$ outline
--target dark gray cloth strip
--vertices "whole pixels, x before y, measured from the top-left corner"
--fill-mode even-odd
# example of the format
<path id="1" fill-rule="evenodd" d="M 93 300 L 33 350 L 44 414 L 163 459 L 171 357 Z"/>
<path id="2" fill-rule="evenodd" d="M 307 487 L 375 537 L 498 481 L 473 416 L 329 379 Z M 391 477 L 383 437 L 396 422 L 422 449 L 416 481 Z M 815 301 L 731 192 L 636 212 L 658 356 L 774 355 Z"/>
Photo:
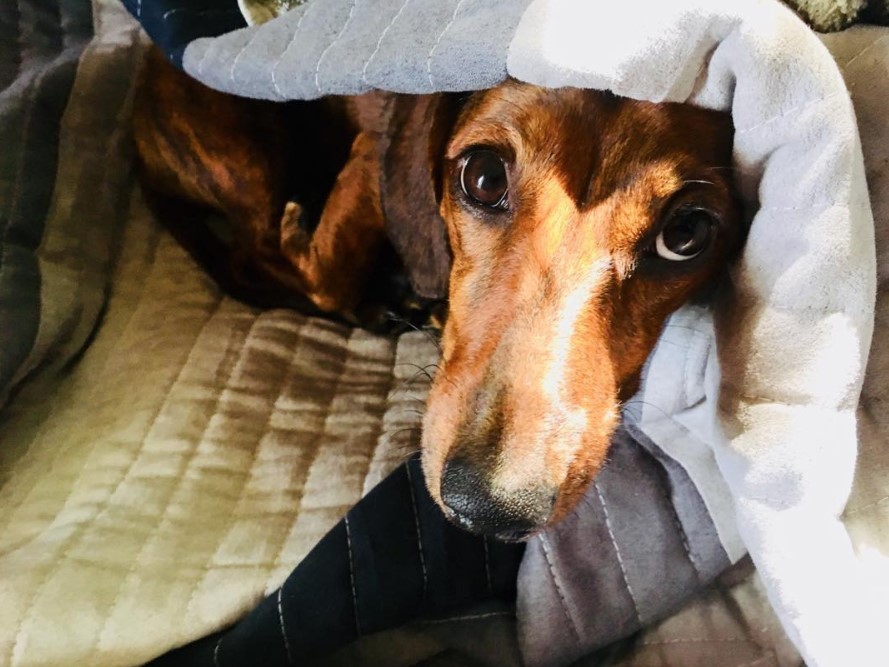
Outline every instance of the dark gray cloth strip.
<path id="1" fill-rule="evenodd" d="M 607 462 L 575 512 L 555 528 L 529 543 L 519 574 L 517 613 L 522 651 L 528 666 L 566 664 L 625 636 L 668 614 L 730 564 L 707 514 L 693 510 L 701 501 L 689 478 L 679 466 L 655 456 L 623 427 L 616 435 Z M 673 504 L 677 501 L 685 507 L 680 513 Z"/>
<path id="2" fill-rule="evenodd" d="M 634 440 L 650 454 L 662 467 L 665 489 L 669 493 L 668 499 L 675 513 L 678 524 L 684 535 L 689 557 L 697 570 L 699 579 L 703 583 L 710 582 L 730 565 L 730 559 L 723 546 L 715 525 L 700 493 L 683 466 L 667 454 L 631 423 L 625 423 L 625 427 Z"/>
<path id="3" fill-rule="evenodd" d="M 31 350 L 39 326 L 40 308 L 40 278 L 35 251 L 39 245 L 55 183 L 59 127 L 75 77 L 78 59 L 91 35 L 92 25 L 90 4 L 74 0 L 26 0 L 18 4 L 18 11 L 4 10 L 4 18 L 18 21 L 15 38 L 0 41 L 0 61 L 14 64 L 18 75 L 6 85 L 0 96 L 0 193 L 0 403 L 8 390 L 11 380 Z M 12 70 L 4 69 L 2 75 L 8 77 Z"/>

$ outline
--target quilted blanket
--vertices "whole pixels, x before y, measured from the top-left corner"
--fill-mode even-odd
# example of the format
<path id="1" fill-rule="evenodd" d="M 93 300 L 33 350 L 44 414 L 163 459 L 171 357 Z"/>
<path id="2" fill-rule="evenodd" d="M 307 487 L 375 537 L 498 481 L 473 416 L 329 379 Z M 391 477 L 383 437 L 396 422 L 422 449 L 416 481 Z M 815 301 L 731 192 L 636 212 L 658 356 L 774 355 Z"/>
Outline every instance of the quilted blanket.
<path id="1" fill-rule="evenodd" d="M 352 504 L 413 450 L 427 378 L 419 370 L 435 360 L 435 346 L 419 333 L 391 341 L 285 311 L 258 313 L 221 296 L 152 220 L 130 178 L 126 118 L 141 43 L 136 27 L 113 2 L 96 3 L 92 16 L 81 3 L 26 0 L 13 23 L 28 27 L 8 47 L 17 66 L 5 72 L 1 127 L 14 151 L 4 151 L 2 271 L 0 275 L 0 385 L 11 394 L 0 423 L 0 665 L 134 665 L 234 622 L 279 584 Z M 632 448 L 617 452 L 601 481 L 602 503 L 593 514 L 575 516 L 562 530 L 529 545 L 519 582 L 518 625 L 503 610 L 483 610 L 369 639 L 334 658 L 342 664 L 433 664 L 567 661 L 645 625 L 635 641 L 593 652 L 588 664 L 799 665 L 799 659 L 775 623 L 757 579 L 729 573 L 683 611 L 652 626 L 762 537 L 738 528 L 735 517 L 746 484 L 767 488 L 746 448 L 723 442 L 712 400 L 719 392 L 718 328 L 706 310 L 688 309 L 677 315 L 649 367 L 644 404 L 673 416 L 666 420 L 629 409 Z M 485 25 L 483 4 L 455 2 L 428 18 L 447 28 L 416 47 L 426 55 L 412 74 L 390 67 L 410 30 L 413 3 L 394 3 L 365 49 L 367 85 L 398 88 L 411 82 L 457 88 L 490 85 L 509 72 L 553 85 L 562 80 L 631 94 L 644 78 L 624 62 L 610 61 L 606 73 L 546 45 L 547 59 L 526 61 L 509 45 L 540 42 L 529 26 L 555 26 L 560 16 L 520 2 L 501 15 L 470 71 L 465 60 L 464 26 Z M 306 16 L 312 5 L 264 25 L 210 40 L 179 39 L 181 62 L 214 85 L 250 82 L 300 97 L 361 84 L 323 66 L 356 25 L 361 2 L 328 15 Z M 887 579 L 885 418 L 879 377 L 886 358 L 877 335 L 858 420 L 862 446 L 845 522 L 873 589 Z M 847 77 L 859 114 L 876 219 L 886 215 L 886 131 L 880 103 L 889 55 L 884 31 L 862 29 L 824 39 Z M 768 550 L 757 559 L 785 626 L 813 664 L 864 664 L 877 659 L 867 627 L 878 605 L 850 595 L 847 618 L 860 620 L 865 642 L 824 647 L 814 638 L 809 606 L 791 607 L 800 597 L 781 588 L 786 570 L 771 569 Z M 710 48 L 683 54 L 711 62 L 712 80 L 696 69 L 693 82 L 656 73 L 664 95 L 719 107 L 721 87 L 732 84 L 731 20 L 701 30 Z M 822 161 L 847 179 L 831 193 L 859 193 L 862 185 L 854 122 L 829 67 L 827 105 L 795 100 L 803 119 L 845 113 L 838 144 L 817 144 Z M 759 284 L 754 269 L 769 269 L 767 233 L 735 277 L 741 288 L 800 292 L 794 268 L 812 266 L 787 250 L 788 265 Z M 829 279 L 848 287 L 847 274 L 859 281 L 847 305 L 864 318 L 857 334 L 839 314 L 828 319 L 853 336 L 835 348 L 842 355 L 867 343 L 867 261 Z M 748 194 L 762 204 L 777 196 L 760 176 L 788 147 L 753 142 L 761 157 L 746 166 Z M 833 517 L 845 501 L 854 457 L 848 454 L 848 433 L 839 430 L 830 505 L 818 508 Z M 845 252 L 867 251 L 868 209 L 848 202 L 833 207 L 865 216 L 813 218 L 825 225 L 847 224 Z M 808 551 L 809 569 L 789 560 L 820 595 L 850 580 L 842 567 L 834 584 Z M 268 53 L 286 54 L 298 74 L 298 49 L 316 49 L 314 76 L 300 80 Z M 834 378 L 854 398 L 860 353 Z M 678 562 L 684 569 L 676 591 L 667 586 L 665 572 Z M 639 517 L 645 518 L 661 551 L 640 540 Z M 782 200 L 773 212 L 789 218 L 804 202 Z M 601 531 L 604 540 L 571 545 L 581 531 Z M 806 53 L 824 68 L 824 54 L 806 40 Z M 802 458 L 825 464 L 817 441 Z M 641 468 L 658 480 L 632 489 Z M 295 29 L 308 29 L 322 41 L 296 39 Z M 814 229 L 801 246 L 820 247 Z M 798 176 L 811 188 L 816 175 L 805 170 Z M 786 514 L 804 525 L 809 514 Z M 806 363 L 816 379 L 827 372 Z M 344 51 L 361 55 L 354 41 Z"/>

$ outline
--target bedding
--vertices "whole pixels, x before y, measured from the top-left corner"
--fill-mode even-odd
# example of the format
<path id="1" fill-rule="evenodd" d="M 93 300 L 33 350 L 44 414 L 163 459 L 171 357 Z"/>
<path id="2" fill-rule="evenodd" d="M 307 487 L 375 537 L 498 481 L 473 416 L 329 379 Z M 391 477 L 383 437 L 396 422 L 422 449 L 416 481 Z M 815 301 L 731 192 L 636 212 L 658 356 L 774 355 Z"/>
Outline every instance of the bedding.
<path id="1" fill-rule="evenodd" d="M 119 77 L 131 69 L 125 58 L 106 59 L 91 70 L 82 69 L 80 80 L 101 77 L 89 90 L 73 86 L 83 52 L 96 49 L 89 45 L 93 32 L 90 4 L 77 0 L 52 0 L 6 5 L 0 11 L 0 177 L 0 199 L 4 208 L 0 222 L 0 330 L 0 405 L 4 404 L 10 390 L 42 365 L 62 366 L 85 342 L 102 307 L 113 242 L 109 220 L 120 219 L 121 176 L 129 172 L 119 147 L 124 133 L 114 113 L 127 89 Z M 115 129 L 78 162 L 70 158 L 77 149 L 76 134 L 92 135 L 108 127 Z M 73 199 L 67 194 L 90 191 L 94 197 Z M 55 183 L 66 183 L 68 189 L 55 191 Z M 78 98 L 76 106 L 65 107 L 69 98 Z"/>
<path id="2" fill-rule="evenodd" d="M 410 333 L 394 341 L 283 311 L 259 313 L 221 296 L 152 220 L 131 178 L 125 121 L 142 38 L 115 2 L 96 2 L 93 15 L 73 20 L 51 2 L 24 1 L 21 68 L 13 78 L 2 114 L 7 136 L 57 136 L 59 149 L 36 172 L 27 161 L 40 146 L 21 151 L 4 178 L 4 202 L 24 201 L 24 183 L 42 204 L 17 218 L 37 260 L 41 297 L 30 301 L 31 326 L 10 311 L 0 312 L 4 344 L 11 398 L 0 420 L 0 664 L 134 665 L 233 623 L 275 588 L 349 508 L 414 449 L 426 379 L 417 369 L 433 362 L 437 351 L 425 336 Z M 796 616 L 794 591 L 779 590 L 789 562 L 821 596 L 864 569 L 874 592 L 885 582 L 886 443 L 879 377 L 886 356 L 876 335 L 858 421 L 862 445 L 846 521 L 860 558 L 825 577 L 814 553 L 770 563 L 780 540 L 756 556 L 766 583 L 745 572 L 743 560 L 679 613 L 658 624 L 658 619 L 706 585 L 761 536 L 738 531 L 732 498 L 745 500 L 746 482 L 779 483 L 780 499 L 806 489 L 808 470 L 780 468 L 769 479 L 726 437 L 713 401 L 720 383 L 715 349 L 731 343 L 703 308 L 678 313 L 650 364 L 645 392 L 626 418 L 635 443 L 626 456 L 618 449 L 602 482 L 605 504 L 573 519 L 606 537 L 589 550 L 567 523 L 564 536 L 530 543 L 520 573 L 517 623 L 506 610 L 469 609 L 463 618 L 413 626 L 352 645 L 331 660 L 344 664 L 432 664 L 566 661 L 587 653 L 586 664 L 797 665 L 801 661 L 782 633 L 789 632 L 814 664 L 868 664 L 879 636 L 866 625 L 877 620 L 878 603 L 850 597 L 847 619 L 861 620 L 862 643 L 820 647 L 806 615 Z M 833 326 L 847 335 L 830 352 L 827 371 L 803 362 L 815 380 L 837 367 L 846 373 L 815 403 L 828 411 L 839 406 L 846 426 L 868 335 L 869 208 L 861 201 L 863 174 L 849 101 L 813 38 L 786 24 L 813 63 L 794 75 L 815 77 L 810 100 L 777 114 L 791 95 L 771 94 L 772 108 L 756 110 L 759 93 L 734 82 L 730 64 L 744 43 L 729 16 L 682 25 L 704 41 L 683 54 L 697 67 L 657 73 L 658 94 L 719 106 L 727 85 L 745 102 L 744 113 L 774 113 L 774 120 L 744 118 L 754 157 L 741 161 L 748 197 L 777 204 L 767 229 L 814 229 L 784 251 L 779 271 L 766 249 L 777 240 L 765 233 L 734 279 L 744 289 L 811 297 L 842 301 L 842 309 L 813 329 L 829 340 Z M 312 2 L 281 19 L 215 39 L 179 40 L 183 65 L 215 85 L 249 84 L 243 93 L 306 96 L 362 84 L 336 68 L 343 54 L 373 56 L 360 71 L 372 85 L 466 87 L 489 85 L 510 72 L 545 84 L 566 81 L 632 94 L 650 80 L 632 67 L 633 44 L 605 72 L 540 38 L 560 21 L 559 3 L 497 5 L 452 3 L 424 17 L 421 3 L 384 3 L 376 22 L 360 21 L 344 2 L 299 21 Z M 880 103 L 889 56 L 884 30 L 858 29 L 825 40 L 847 77 L 858 110 L 876 219 L 885 219 L 886 130 Z M 797 213 L 807 200 L 780 201 L 781 184 L 760 177 L 771 169 L 782 170 L 791 148 L 754 129 L 760 121 L 789 133 L 821 157 L 796 177 L 813 193 L 828 179 L 828 193 L 847 197 L 811 218 Z M 823 488 L 834 488 L 833 506 L 794 519 L 833 517 L 843 505 L 853 459 L 847 430 L 830 443 L 840 452 Z M 812 282 L 810 252 L 823 261 L 839 249 L 813 232 L 832 225 L 831 241 L 857 260 Z M 678 560 L 653 564 L 651 549 L 637 539 L 640 515 L 656 528 Z M 449 27 L 415 43 L 419 58 L 405 58 L 405 40 L 422 18 Z M 621 497 L 621 472 L 636 480 L 635 458 L 658 480 Z M 818 433 L 808 429 L 804 460 L 825 463 Z M 467 28 L 493 26 L 482 50 L 468 49 Z M 67 45 L 67 54 L 34 59 L 32 42 Z M 767 2 L 751 18 L 795 21 Z M 666 570 L 678 561 L 685 569 L 676 591 L 665 584 Z M 19 253 L 21 231 L 3 235 L 3 256 Z M 756 330 L 771 355 L 788 354 L 767 332 Z M 14 100 L 30 100 L 35 112 L 6 115 Z M 785 326 L 799 313 L 782 301 L 775 313 Z M 782 614 L 783 631 L 764 602 L 764 590 Z M 831 132 L 804 134 L 823 118 L 831 118 Z M 646 624 L 636 639 L 600 647 Z M 773 270 L 773 281 L 756 281 L 761 269 Z M 300 79 L 300 62 L 319 64 Z M 677 16 L 652 16 L 650 27 Z M 87 46 L 91 18 L 97 34 Z"/>

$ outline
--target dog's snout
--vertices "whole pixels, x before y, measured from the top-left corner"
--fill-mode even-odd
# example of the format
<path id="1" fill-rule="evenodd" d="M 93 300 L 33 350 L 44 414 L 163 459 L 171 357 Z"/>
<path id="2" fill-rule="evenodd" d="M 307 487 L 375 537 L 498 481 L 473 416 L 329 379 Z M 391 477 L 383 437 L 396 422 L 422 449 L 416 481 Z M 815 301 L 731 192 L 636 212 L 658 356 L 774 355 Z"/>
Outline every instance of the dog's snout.
<path id="1" fill-rule="evenodd" d="M 475 533 L 490 535 L 504 540 L 513 541 L 524 539 L 540 528 L 544 527 L 551 516 L 557 495 L 557 490 L 548 484 L 542 484 L 510 490 L 503 489 L 493 484 L 483 468 L 467 460 L 456 459 L 448 462 L 445 466 L 441 480 L 441 497 L 451 519 L 465 529 Z"/>

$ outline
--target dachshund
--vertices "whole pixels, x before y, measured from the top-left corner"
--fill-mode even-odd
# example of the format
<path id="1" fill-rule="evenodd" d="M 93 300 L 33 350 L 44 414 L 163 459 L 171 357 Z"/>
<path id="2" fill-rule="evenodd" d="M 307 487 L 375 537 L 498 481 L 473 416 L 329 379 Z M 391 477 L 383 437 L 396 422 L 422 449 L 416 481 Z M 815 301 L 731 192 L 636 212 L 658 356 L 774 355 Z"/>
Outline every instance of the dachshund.
<path id="1" fill-rule="evenodd" d="M 172 67 L 157 53 L 150 56 L 136 104 L 135 137 L 148 187 L 173 201 L 185 200 L 220 213 L 232 223 L 231 243 L 213 240 L 193 222 L 176 223 L 176 235 L 227 282 L 250 293 L 303 294 L 316 308 L 355 320 L 379 272 L 403 271 L 411 292 L 430 300 L 447 299 L 447 317 L 441 332 L 442 355 L 427 403 L 420 447 L 429 492 L 450 520 L 470 531 L 519 541 L 563 518 L 574 508 L 604 461 L 623 404 L 637 391 L 642 369 L 669 315 L 681 305 L 715 285 L 744 240 L 743 214 L 732 176 L 733 125 L 729 114 L 680 104 L 636 101 L 605 92 L 569 88 L 549 89 L 509 80 L 492 89 L 465 94 L 405 95 L 377 92 L 305 102 L 277 103 L 243 99 L 212 91 Z"/>

